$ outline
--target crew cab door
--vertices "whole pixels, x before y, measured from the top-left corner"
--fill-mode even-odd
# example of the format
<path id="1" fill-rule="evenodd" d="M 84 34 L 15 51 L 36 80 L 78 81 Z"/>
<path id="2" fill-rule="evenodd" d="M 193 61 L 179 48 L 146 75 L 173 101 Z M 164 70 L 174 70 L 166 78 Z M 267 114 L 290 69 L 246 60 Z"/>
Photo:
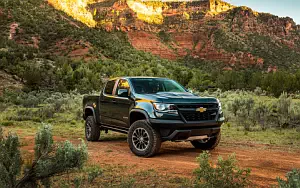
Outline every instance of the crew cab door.
<path id="1" fill-rule="evenodd" d="M 114 111 L 114 103 L 116 102 L 113 95 L 114 90 L 116 82 L 116 80 L 111 80 L 109 81 L 108 81 L 105 87 L 105 88 L 101 94 L 100 99 L 100 119 L 101 123 L 107 125 L 111 125 L 112 123 L 112 119 Z"/>
<path id="2" fill-rule="evenodd" d="M 129 97 L 130 91 L 130 87 L 128 81 L 124 79 L 120 79 L 118 82 L 115 92 L 115 100 L 116 102 L 112 105 L 114 105 L 113 109 L 114 109 L 112 121 L 112 124 L 122 128 L 129 128 L 129 116 L 130 106 L 135 102 Z"/>

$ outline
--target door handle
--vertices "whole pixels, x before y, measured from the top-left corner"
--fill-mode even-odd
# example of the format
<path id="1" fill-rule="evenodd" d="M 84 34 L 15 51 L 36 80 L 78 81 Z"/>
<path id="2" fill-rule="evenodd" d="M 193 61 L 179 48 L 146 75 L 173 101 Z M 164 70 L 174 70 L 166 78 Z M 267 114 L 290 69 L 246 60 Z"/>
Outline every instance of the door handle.
<path id="1" fill-rule="evenodd" d="M 113 103 L 116 103 L 116 100 L 112 100 Z"/>

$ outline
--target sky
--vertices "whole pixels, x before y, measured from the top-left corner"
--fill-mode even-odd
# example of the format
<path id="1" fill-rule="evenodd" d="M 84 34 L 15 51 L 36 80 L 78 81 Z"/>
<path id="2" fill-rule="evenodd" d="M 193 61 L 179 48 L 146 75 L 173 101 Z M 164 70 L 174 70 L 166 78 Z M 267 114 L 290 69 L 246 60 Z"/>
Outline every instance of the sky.
<path id="1" fill-rule="evenodd" d="M 285 17 L 287 16 L 293 18 L 296 23 L 300 25 L 300 0 L 224 0 L 224 1 L 232 4 L 238 6 L 247 6 L 258 12 L 264 12 L 273 14 L 281 17 Z"/>

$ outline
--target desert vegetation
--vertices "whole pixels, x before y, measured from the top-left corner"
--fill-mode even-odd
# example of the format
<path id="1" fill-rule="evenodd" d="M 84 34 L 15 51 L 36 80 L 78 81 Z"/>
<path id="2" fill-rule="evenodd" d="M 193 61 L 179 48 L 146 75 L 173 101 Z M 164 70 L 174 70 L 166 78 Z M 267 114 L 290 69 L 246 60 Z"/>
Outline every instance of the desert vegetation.
<path id="1" fill-rule="evenodd" d="M 7 133 L 7 130 L 25 130 L 32 129 L 32 127 L 24 127 L 13 125 L 0 126 L 0 159 L 0 168 L 3 172 L 0 177 L 1 185 L 5 187 L 37 187 L 41 186 L 46 187 L 88 187 L 92 186 L 109 187 L 140 187 L 149 185 L 149 182 L 144 180 L 149 180 L 159 186 L 176 187 L 249 187 L 256 186 L 250 181 L 251 168 L 244 169 L 239 167 L 237 163 L 238 162 L 233 154 L 225 158 L 219 155 L 216 161 L 212 160 L 211 154 L 207 152 L 201 153 L 197 159 L 199 163 L 199 167 L 194 170 L 194 177 L 190 179 L 180 177 L 168 176 L 163 176 L 153 169 L 143 171 L 139 171 L 132 175 L 119 174 L 128 167 L 99 166 L 90 162 L 86 162 L 88 156 L 86 143 L 80 141 L 75 144 L 68 141 L 62 142 L 58 142 L 54 140 L 53 135 L 57 135 L 55 128 L 63 129 L 60 127 L 53 127 L 47 124 L 39 124 L 32 130 L 38 130 L 35 135 L 34 152 L 32 153 L 20 150 L 24 145 L 24 139 L 20 139 L 18 135 L 11 132 Z M 276 187 L 299 187 L 300 175 L 299 170 L 295 169 L 287 173 L 286 179 L 278 178 L 278 183 Z M 63 131 L 64 135 L 70 133 Z M 11 127 L 11 129 L 6 128 Z"/>
<path id="2" fill-rule="evenodd" d="M 62 13 L 54 10 L 42 1 L 27 1 L 21 3 L 17 0 L 0 2 L 0 6 L 3 11 L 3 20 L 0 24 L 1 29 L 0 46 L 0 69 L 19 77 L 29 91 L 47 89 L 62 92 L 77 90 L 82 93 L 86 93 L 92 90 L 99 90 L 106 78 L 126 75 L 131 76 L 152 76 L 167 77 L 177 80 L 185 86 L 202 91 L 212 87 L 219 88 L 224 91 L 229 90 L 241 89 L 252 91 L 259 87 L 266 91 L 268 95 L 280 96 L 282 92 L 295 93 L 300 90 L 299 80 L 300 74 L 296 69 L 292 70 L 282 67 L 278 61 L 282 63 L 286 61 L 293 62 L 297 66 L 299 56 L 294 54 L 288 55 L 294 52 L 283 47 L 284 51 L 276 45 L 267 47 L 265 51 L 257 50 L 258 55 L 269 61 L 264 66 L 271 64 L 283 68 L 274 73 L 263 72 L 255 66 L 246 70 L 238 66 L 233 71 L 222 71 L 225 65 L 221 62 L 196 59 L 188 55 L 184 58 L 173 61 L 162 59 L 151 54 L 134 49 L 127 40 L 126 33 L 115 31 L 109 33 L 100 29 L 91 29 L 77 22 L 77 27 L 71 24 L 76 22 Z M 265 46 L 258 44 L 251 44 L 255 42 L 263 42 L 268 45 L 272 45 L 271 39 L 262 40 L 253 35 L 249 43 L 240 42 L 230 38 L 231 34 L 226 31 L 215 31 L 216 44 L 228 51 L 238 49 L 249 49 L 242 46 L 235 46 L 235 44 L 243 44 L 249 46 Z M 76 44 L 80 41 L 80 45 L 90 45 L 89 49 L 85 56 L 80 58 L 73 58 L 69 55 L 76 49 L 81 47 Z M 159 35 L 162 41 L 171 40 L 169 34 L 161 31 Z M 18 23 L 12 36 L 13 40 L 9 39 L 11 23 Z M 272 54 L 282 54 L 281 59 L 271 58 Z M 34 42 L 32 38 L 38 39 L 38 48 L 34 47 Z M 35 11 L 35 7 L 42 6 L 44 11 Z M 70 42 L 65 48 L 62 44 L 66 41 Z M 264 52 L 269 48 L 274 51 Z M 50 24 L 40 24 L 46 22 Z"/>
<path id="3" fill-rule="evenodd" d="M 173 175 L 164 175 L 153 169 L 130 172 L 135 166 L 108 165 L 100 159 L 96 162 L 88 156 L 86 145 L 77 139 L 84 139 L 84 131 L 82 116 L 82 98 L 84 94 L 99 92 L 108 78 L 120 76 L 152 76 L 167 77 L 176 80 L 199 96 L 214 96 L 221 100 L 226 121 L 222 128 L 222 146 L 231 143 L 252 143 L 280 147 L 283 151 L 298 150 L 300 146 L 300 87 L 299 54 L 291 50 L 285 45 L 275 41 L 269 36 L 264 36 L 257 33 L 248 33 L 242 38 L 225 29 L 217 29 L 212 33 L 216 47 L 231 53 L 240 52 L 249 52 L 265 60 L 264 70 L 270 65 L 278 66 L 278 71 L 269 73 L 256 66 L 244 67 L 237 65 L 230 71 L 222 70 L 226 66 L 221 62 L 194 58 L 188 53 L 186 57 L 174 61 L 168 60 L 134 49 L 128 41 L 126 33 L 118 31 L 107 32 L 99 28 L 91 29 L 62 12 L 57 11 L 42 0 L 1 0 L 0 5 L 0 69 L 24 84 L 24 88 L 20 90 L 5 90 L 0 97 L 0 187 L 48 186 L 57 187 L 91 187 L 99 185 L 103 187 L 143 187 L 148 185 L 171 187 L 252 187 L 250 170 L 241 168 L 235 158 L 231 156 L 226 159 L 213 160 L 214 153 L 202 153 L 198 159 L 199 165 L 190 179 Z M 286 178 L 278 178 L 278 187 L 300 187 L 299 169 L 287 173 Z M 126 136 L 110 133 L 100 136 L 102 140 L 115 140 L 122 139 L 126 141 Z M 156 34 L 163 43 L 171 43 L 173 39 L 169 33 L 163 31 Z M 241 8 L 236 8 L 223 22 L 230 25 L 230 21 Z M 74 59 L 74 51 L 78 49 L 87 53 Z M 271 15 L 259 14 L 260 21 L 271 19 Z M 105 155 L 113 154 L 113 149 L 107 149 Z M 216 21 L 210 21 L 211 27 L 220 24 Z M 131 173 L 122 174 L 126 170 Z M 35 144 L 29 141 L 35 139 Z"/>
<path id="4" fill-rule="evenodd" d="M 233 155 L 229 156 L 228 159 L 223 159 L 220 155 L 217 162 L 216 167 L 213 167 L 210 163 L 210 154 L 207 152 L 203 152 L 197 159 L 199 163 L 199 168 L 195 170 L 195 172 L 197 179 L 195 187 L 216 187 L 233 188 L 246 187 L 250 186 L 249 176 L 251 171 L 248 169 L 241 169 L 237 166 L 235 156 Z"/>
<path id="5" fill-rule="evenodd" d="M 71 143 L 67 141 L 60 145 L 56 146 L 54 145 L 52 136 L 51 127 L 45 124 L 38 132 L 35 137 L 34 155 L 33 159 L 26 159 L 22 160 L 20 149 L 20 143 L 17 135 L 9 133 L 7 137 L 3 135 L 2 129 L 0 126 L 0 160 L 1 158 L 0 166 L 1 172 L 2 170 L 0 181 L 2 187 L 36 187 L 41 184 L 45 187 L 51 187 L 51 177 L 61 175 L 71 170 L 82 168 L 87 159 L 87 151 L 86 146 L 83 141 L 78 147 L 74 147 Z"/>

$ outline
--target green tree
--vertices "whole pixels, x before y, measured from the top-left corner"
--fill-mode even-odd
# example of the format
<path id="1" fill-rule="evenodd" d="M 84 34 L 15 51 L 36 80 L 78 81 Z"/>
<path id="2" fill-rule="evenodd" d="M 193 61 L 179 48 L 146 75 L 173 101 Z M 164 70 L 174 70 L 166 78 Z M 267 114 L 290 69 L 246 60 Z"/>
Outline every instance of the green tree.
<path id="1" fill-rule="evenodd" d="M 201 71 L 195 71 L 193 74 L 193 76 L 188 85 L 189 89 L 190 88 L 196 89 L 202 92 L 210 87 L 214 87 L 214 83 L 211 80 L 211 79 L 210 75 Z"/>
<path id="2" fill-rule="evenodd" d="M 61 145 L 54 145 L 53 142 L 51 127 L 45 124 L 37 133 L 35 139 L 35 148 L 34 146 L 35 154 L 34 159 L 32 164 L 27 164 L 24 169 L 24 176 L 17 180 L 17 176 L 20 174 L 21 164 L 21 159 L 18 138 L 19 137 L 9 134 L 7 138 L 3 138 L 2 129 L 0 132 L 0 168 L 1 172 L 0 177 L 0 185 L 4 185 L 4 187 L 38 187 L 39 182 L 46 187 L 50 187 L 51 183 L 50 178 L 54 176 L 61 175 L 77 168 L 81 168 L 87 159 L 87 152 L 86 145 L 83 143 L 77 147 L 74 147 L 68 140 Z"/>

